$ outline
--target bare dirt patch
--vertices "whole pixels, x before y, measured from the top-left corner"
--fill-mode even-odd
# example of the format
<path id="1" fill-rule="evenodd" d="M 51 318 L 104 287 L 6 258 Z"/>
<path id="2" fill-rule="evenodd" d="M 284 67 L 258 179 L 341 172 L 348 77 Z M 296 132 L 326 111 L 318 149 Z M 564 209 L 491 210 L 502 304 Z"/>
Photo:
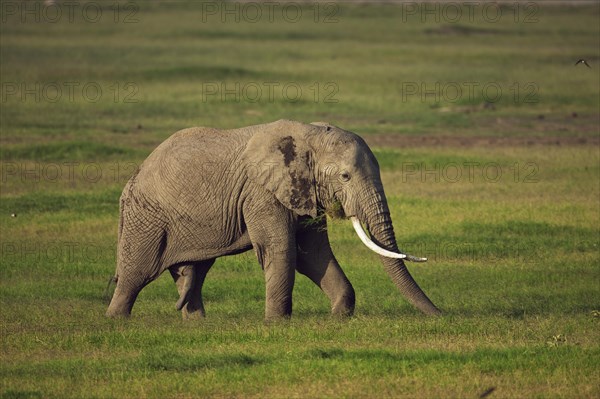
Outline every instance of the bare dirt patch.
<path id="1" fill-rule="evenodd" d="M 518 147 L 541 146 L 596 146 L 600 145 L 600 137 L 540 137 L 542 136 L 519 137 L 459 136 L 411 136 L 392 134 L 387 135 L 370 135 L 363 137 L 370 147 L 392 147 L 396 148 L 417 147 Z"/>

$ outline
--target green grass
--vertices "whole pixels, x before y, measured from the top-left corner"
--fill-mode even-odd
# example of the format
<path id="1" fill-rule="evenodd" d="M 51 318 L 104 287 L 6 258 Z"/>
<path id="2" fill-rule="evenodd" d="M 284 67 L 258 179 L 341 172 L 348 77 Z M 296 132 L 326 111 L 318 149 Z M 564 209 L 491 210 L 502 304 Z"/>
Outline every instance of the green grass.
<path id="1" fill-rule="evenodd" d="M 0 241 L 0 398 L 162 397 L 476 397 L 493 387 L 490 397 L 598 397 L 600 353 L 600 152 L 598 148 L 600 105 L 598 4 L 572 7 L 534 3 L 537 23 L 515 23 L 508 7 L 499 23 L 463 19 L 455 24 L 404 16 L 401 5 L 340 5 L 333 24 L 313 23 L 313 9 L 306 5 L 302 21 L 221 22 L 219 15 L 204 19 L 198 2 L 141 2 L 133 24 L 114 23 L 108 2 L 103 11 L 106 17 L 94 25 L 76 17 L 75 23 L 22 22 L 13 15 L 0 23 L 1 120 Z M 178 296 L 170 275 L 164 275 L 141 292 L 130 320 L 106 320 L 105 287 L 114 270 L 119 195 L 128 177 L 158 143 L 180 128 L 198 125 L 230 128 L 280 119 L 327 120 L 374 140 L 383 135 L 396 135 L 395 147 L 375 145 L 400 247 L 410 253 L 430 257 L 427 264 L 408 264 L 412 274 L 445 315 L 437 320 L 423 317 L 402 299 L 375 256 L 360 245 L 348 222 L 333 220 L 329 228 L 333 249 L 357 292 L 356 316 L 345 321 L 330 317 L 327 298 L 306 278 L 298 276 L 294 290 L 294 315 L 288 323 L 264 324 L 264 278 L 252 252 L 217 260 L 203 290 L 208 317 L 204 321 L 184 322 L 174 307 Z M 503 94 L 490 108 L 480 90 L 455 100 L 402 94 L 408 83 L 433 89 L 438 81 L 442 90 L 455 83 L 499 84 Z M 265 81 L 278 83 L 273 98 L 209 95 L 202 89 L 265 86 Z M 501 145 L 449 145 L 443 138 L 529 138 L 533 146 L 510 141 Z M 402 139 L 421 135 L 436 136 L 441 145 L 402 145 Z M 295 102 L 281 94 L 285 84 L 301 86 L 302 96 Z M 65 90 L 69 81 L 77 83 L 72 100 L 65 91 L 52 102 L 54 84 Z M 81 90 L 86 84 L 103 89 L 99 100 L 91 101 Z M 593 69 L 573 65 L 578 58 L 586 58 Z M 565 140 L 562 145 L 539 144 L 551 138 Z M 37 94 L 23 94 L 20 84 L 35 90 Z"/>

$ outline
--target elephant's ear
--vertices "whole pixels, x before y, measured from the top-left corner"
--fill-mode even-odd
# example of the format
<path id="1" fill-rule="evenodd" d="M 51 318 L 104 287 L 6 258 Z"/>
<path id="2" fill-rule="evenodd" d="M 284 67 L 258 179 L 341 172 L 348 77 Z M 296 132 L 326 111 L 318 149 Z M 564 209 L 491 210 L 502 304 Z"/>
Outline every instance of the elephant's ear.
<path id="1" fill-rule="evenodd" d="M 284 206 L 300 215 L 308 215 L 315 218 L 317 214 L 316 184 L 312 166 L 312 151 L 307 141 L 306 135 L 311 130 L 308 125 L 285 121 L 281 121 L 272 124 L 264 125 L 264 128 L 257 130 L 249 141 L 242 156 L 243 163 L 249 179 L 272 193 Z"/>

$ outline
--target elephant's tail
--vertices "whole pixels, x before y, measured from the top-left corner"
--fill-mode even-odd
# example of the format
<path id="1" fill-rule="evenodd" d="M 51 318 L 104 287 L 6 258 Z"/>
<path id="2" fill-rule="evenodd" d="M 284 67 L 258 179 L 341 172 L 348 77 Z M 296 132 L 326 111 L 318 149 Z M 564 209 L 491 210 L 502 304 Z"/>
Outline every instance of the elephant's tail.
<path id="1" fill-rule="evenodd" d="M 123 213 L 124 209 L 125 201 L 122 194 L 119 203 L 119 218 L 117 242 L 117 253 L 119 250 L 119 246 L 121 242 L 122 233 L 123 229 Z M 118 267 L 115 275 L 110 277 L 103 295 L 104 301 L 108 304 L 110 303 L 112 296 L 111 287 L 114 283 L 115 287 L 118 280 Z M 126 186 L 131 185 L 129 181 Z M 116 257 L 118 258 L 118 252 Z"/>
<path id="2" fill-rule="evenodd" d="M 111 287 L 114 283 L 115 287 L 118 280 L 118 276 L 114 275 L 116 276 L 111 276 L 108 281 L 108 283 L 103 296 L 104 300 L 107 304 L 110 303 L 111 297 L 112 297 L 111 292 Z"/>
<path id="3" fill-rule="evenodd" d="M 119 203 L 119 215 L 118 234 L 118 241 L 119 243 L 122 235 L 123 225 L 123 213 L 124 209 L 125 201 L 121 196 Z"/>

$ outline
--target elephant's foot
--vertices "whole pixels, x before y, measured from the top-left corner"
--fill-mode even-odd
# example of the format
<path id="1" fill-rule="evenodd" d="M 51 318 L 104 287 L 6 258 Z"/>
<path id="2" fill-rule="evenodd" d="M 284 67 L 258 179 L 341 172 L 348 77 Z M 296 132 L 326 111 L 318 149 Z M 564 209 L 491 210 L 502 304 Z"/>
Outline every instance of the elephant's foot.
<path id="1" fill-rule="evenodd" d="M 288 320 L 291 318 L 292 310 L 292 306 L 291 301 L 287 301 L 280 304 L 270 304 L 267 302 L 265 313 L 265 322 L 276 322 Z"/>
<path id="2" fill-rule="evenodd" d="M 333 317 L 344 318 L 348 318 L 352 317 L 354 313 L 354 309 L 348 308 L 344 308 L 338 309 L 334 308 L 331 313 Z"/>
<path id="3" fill-rule="evenodd" d="M 130 312 L 127 312 L 119 310 L 113 310 L 109 308 L 104 315 L 110 318 L 128 318 L 131 316 Z"/>
<path id="4" fill-rule="evenodd" d="M 124 281 L 118 280 L 116 288 L 108 308 L 105 316 L 114 318 L 121 317 L 129 317 L 131 313 L 134 303 L 140 290 L 143 285 L 140 284 L 134 288 L 130 288 L 134 285 L 127 285 L 122 282 Z"/>
<path id="5" fill-rule="evenodd" d="M 336 299 L 332 304 L 332 314 L 336 316 L 348 317 L 353 315 L 355 306 L 355 298 L 353 289 L 350 289 L 350 292 Z"/>
<path id="6" fill-rule="evenodd" d="M 291 315 L 289 314 L 287 315 L 266 315 L 264 321 L 265 325 L 276 325 L 288 323 L 291 319 Z"/>
<path id="7" fill-rule="evenodd" d="M 205 318 L 206 317 L 204 308 L 202 306 L 200 307 L 194 307 L 189 303 L 183 307 L 181 311 L 183 320 L 201 320 Z"/>

